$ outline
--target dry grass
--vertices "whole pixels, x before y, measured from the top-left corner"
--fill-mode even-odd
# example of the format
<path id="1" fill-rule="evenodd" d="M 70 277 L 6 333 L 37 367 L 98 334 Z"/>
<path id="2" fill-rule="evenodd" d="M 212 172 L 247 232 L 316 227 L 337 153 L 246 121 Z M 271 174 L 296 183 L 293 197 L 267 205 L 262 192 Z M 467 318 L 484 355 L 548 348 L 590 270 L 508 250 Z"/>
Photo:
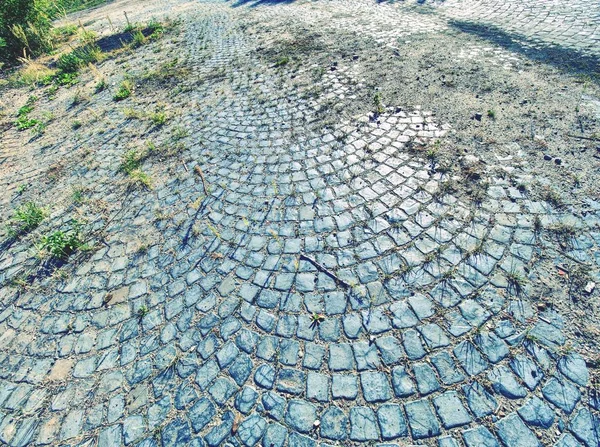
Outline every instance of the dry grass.
<path id="1" fill-rule="evenodd" d="M 10 78 L 10 82 L 14 84 L 34 85 L 41 82 L 45 78 L 53 76 L 57 73 L 57 70 L 49 68 L 42 62 L 29 59 L 20 59 L 23 64 L 19 70 Z"/>

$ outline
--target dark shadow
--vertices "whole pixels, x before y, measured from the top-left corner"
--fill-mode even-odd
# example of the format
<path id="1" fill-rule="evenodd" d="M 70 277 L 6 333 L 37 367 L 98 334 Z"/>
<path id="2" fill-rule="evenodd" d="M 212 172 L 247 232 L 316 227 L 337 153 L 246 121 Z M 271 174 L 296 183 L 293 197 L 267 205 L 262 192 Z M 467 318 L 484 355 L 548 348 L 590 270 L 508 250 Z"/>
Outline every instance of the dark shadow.
<path id="1" fill-rule="evenodd" d="M 133 31 L 127 31 L 108 36 L 101 38 L 95 42 L 102 52 L 107 53 L 116 50 L 120 49 L 131 43 L 134 39 L 135 30 Z M 152 28 L 148 27 L 140 30 L 140 31 L 146 38 L 150 36 L 154 31 Z"/>
<path id="2" fill-rule="evenodd" d="M 297 0 L 237 0 L 231 5 L 234 7 L 238 7 L 242 6 L 247 5 L 251 7 L 264 6 L 274 5 L 291 4 Z"/>
<path id="3" fill-rule="evenodd" d="M 561 70 L 574 74 L 592 74 L 600 71 L 600 57 L 592 55 L 585 54 L 580 51 L 557 45 L 548 45 L 519 34 L 509 33 L 493 25 L 485 25 L 471 22 L 454 20 L 449 22 L 452 27 L 462 32 L 479 37 L 513 52 L 520 54 L 532 60 L 551 65 Z M 596 82 L 600 80 L 596 77 Z"/>

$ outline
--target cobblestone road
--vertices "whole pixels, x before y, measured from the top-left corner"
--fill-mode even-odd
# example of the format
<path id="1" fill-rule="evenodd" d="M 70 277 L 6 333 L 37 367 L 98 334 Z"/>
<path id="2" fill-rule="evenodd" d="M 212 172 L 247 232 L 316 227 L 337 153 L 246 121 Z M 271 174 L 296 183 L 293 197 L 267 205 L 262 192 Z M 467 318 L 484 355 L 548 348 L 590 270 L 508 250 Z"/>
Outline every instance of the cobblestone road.
<path id="1" fill-rule="evenodd" d="M 569 322 L 555 310 L 538 305 L 529 282 L 543 274 L 534 266 L 541 249 L 592 266 L 592 277 L 598 278 L 600 203 L 590 199 L 585 212 L 529 197 L 513 182 L 496 176 L 479 206 L 448 189 L 449 177 L 435 170 L 431 161 L 408 150 L 412 145 L 443 141 L 454 126 L 438 120 L 430 107 L 381 106 L 381 110 L 323 126 L 323 113 L 332 101 L 352 101 L 361 84 L 350 63 L 340 63 L 323 73 L 318 95 L 292 81 L 315 68 L 275 69 L 258 56 L 257 44 L 241 25 L 291 21 L 309 28 L 362 34 L 387 47 L 418 34 L 436 34 L 450 28 L 449 18 L 492 24 L 544 44 L 552 42 L 598 56 L 598 2 L 447 1 L 425 14 L 403 4 L 332 0 L 321 2 L 172 2 L 171 14 L 181 14 L 183 34 L 178 43 L 193 71 L 185 94 L 194 106 L 181 116 L 190 150 L 170 167 L 157 162 L 147 168 L 156 180 L 155 189 L 118 195 L 114 180 L 123 150 L 119 142 L 129 137 L 123 125 L 90 137 L 98 151 L 95 169 L 75 168 L 68 186 L 87 181 L 90 199 L 108 202 L 108 210 L 89 226 L 103 230 L 103 246 L 70 268 L 69 276 L 40 278 L 39 287 L 19 288 L 15 280 L 37 263 L 27 238 L 3 248 L 0 261 L 0 441 L 6 445 L 266 446 L 403 445 L 531 447 L 541 445 L 597 447 L 600 443 L 600 399 L 583 356 L 564 330 Z M 19 165 L 18 155 L 5 150 L 5 161 L 15 168 L 1 180 L 9 194 L 0 199 L 6 208 L 26 174 L 32 183 L 46 174 Z M 498 65 L 519 65 L 521 57 L 500 48 L 487 49 L 462 50 L 459 57 L 478 57 L 478 51 L 493 51 Z M 54 211 L 45 225 L 66 226 L 75 207 L 66 206 Z M 63 157 L 66 149 L 58 148 L 46 154 L 48 166 Z M 540 229 L 575 228 L 561 241 L 559 233 Z M 18 141 L 8 130 L 3 143 Z M 517 180 L 528 181 L 535 173 L 529 172 Z"/>

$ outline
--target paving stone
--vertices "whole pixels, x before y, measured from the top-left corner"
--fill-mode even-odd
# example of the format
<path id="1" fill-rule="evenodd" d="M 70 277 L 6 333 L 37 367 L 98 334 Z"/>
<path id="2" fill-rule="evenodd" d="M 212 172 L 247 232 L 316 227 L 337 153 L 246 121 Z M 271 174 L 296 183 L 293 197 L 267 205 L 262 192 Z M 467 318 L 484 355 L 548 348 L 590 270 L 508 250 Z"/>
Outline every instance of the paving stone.
<path id="1" fill-rule="evenodd" d="M 255 389 L 251 387 L 247 386 L 241 389 L 236 396 L 235 401 L 235 406 L 238 411 L 245 414 L 249 413 L 254 406 L 257 400 L 259 395 Z"/>
<path id="2" fill-rule="evenodd" d="M 572 384 L 565 380 L 560 380 L 556 378 L 551 378 L 542 389 L 543 396 L 550 402 L 570 414 L 574 409 L 581 397 L 580 391 Z"/>
<path id="3" fill-rule="evenodd" d="M 382 439 L 389 440 L 408 436 L 408 430 L 405 418 L 404 417 L 400 405 L 394 404 L 386 404 L 379 407 L 377 411 L 377 415 Z"/>
<path id="4" fill-rule="evenodd" d="M 500 447 L 499 443 L 491 432 L 485 427 L 480 425 L 480 426 L 470 429 L 463 431 L 463 438 L 465 443 L 467 447 Z"/>
<path id="5" fill-rule="evenodd" d="M 578 353 L 571 353 L 566 356 L 560 358 L 557 364 L 558 368 L 562 374 L 580 386 L 587 386 L 589 378 L 589 373 L 584 359 Z"/>
<path id="6" fill-rule="evenodd" d="M 403 335 L 403 342 L 405 351 L 407 355 L 410 360 L 417 360 L 422 358 L 426 354 L 419 336 L 417 332 L 413 330 L 407 330 Z"/>
<path id="7" fill-rule="evenodd" d="M 325 402 L 329 401 L 330 378 L 326 375 L 312 372 L 309 372 L 307 376 L 306 383 L 306 397 L 309 399 L 313 399 L 321 402 Z"/>
<path id="8" fill-rule="evenodd" d="M 434 371 L 428 364 L 422 363 L 414 363 L 413 366 L 413 370 L 419 392 L 421 395 L 426 395 L 438 390 L 440 386 Z"/>
<path id="9" fill-rule="evenodd" d="M 413 439 L 422 439 L 429 438 L 440 435 L 441 431 L 440 425 L 433 412 L 430 401 L 427 399 L 422 399 L 405 404 L 405 410 L 407 415 L 408 421 Z"/>
<path id="10" fill-rule="evenodd" d="M 286 406 L 286 400 L 277 394 L 273 392 L 268 392 L 264 394 L 263 393 L 261 401 L 264 408 L 269 416 L 274 419 L 279 421 L 279 420 L 283 419 L 284 413 Z"/>
<path id="11" fill-rule="evenodd" d="M 559 439 L 555 445 L 555 447 L 580 447 L 583 445 L 577 441 L 575 437 L 569 433 L 564 433 L 566 434 L 561 435 Z"/>
<path id="12" fill-rule="evenodd" d="M 536 446 L 541 446 L 541 444 L 533 432 L 529 430 L 516 413 L 511 413 L 494 424 L 496 429 L 497 435 L 504 444 L 517 447 Z"/>
<path id="13" fill-rule="evenodd" d="M 358 381 L 356 376 L 352 375 L 336 374 L 332 374 L 332 395 L 334 399 L 346 399 L 353 400 L 357 398 L 358 392 Z"/>
<path id="14" fill-rule="evenodd" d="M 481 332 L 475 338 L 475 343 L 492 363 L 497 363 L 508 356 L 509 352 L 508 348 L 504 342 L 493 333 Z"/>
<path id="15" fill-rule="evenodd" d="M 243 421 L 239 426 L 237 432 L 239 437 L 245 446 L 256 446 L 266 429 L 267 423 L 264 418 L 256 414 L 254 414 Z"/>
<path id="16" fill-rule="evenodd" d="M 462 386 L 463 391 L 467 400 L 468 405 L 472 413 L 478 418 L 482 418 L 495 412 L 498 406 L 496 399 L 482 386 L 478 382 L 474 381 L 474 382 L 466 384 Z"/>
<path id="17" fill-rule="evenodd" d="M 438 415 L 443 424 L 444 428 L 448 429 L 467 424 L 471 422 L 471 418 L 461 402 L 460 398 L 456 392 L 450 391 L 433 398 L 433 403 L 436 409 Z"/>
<path id="18" fill-rule="evenodd" d="M 374 412 L 370 409 L 371 408 L 360 406 L 350 408 L 350 439 L 354 441 L 367 441 L 378 440 L 379 438 L 377 419 Z"/>
<path id="19" fill-rule="evenodd" d="M 379 368 L 380 364 L 380 360 L 378 354 L 377 347 L 375 344 L 371 344 L 367 342 L 358 342 L 352 344 L 354 355 L 356 362 L 356 366 L 359 371 L 370 370 Z"/>
<path id="20" fill-rule="evenodd" d="M 496 367 L 488 373 L 488 378 L 493 386 L 494 391 L 510 399 L 516 399 L 525 397 L 527 393 L 526 389 L 519 383 L 507 367 L 502 365 Z"/>
<path id="21" fill-rule="evenodd" d="M 534 390 L 537 386 L 544 376 L 543 374 L 531 359 L 523 355 L 516 355 L 510 362 L 510 366 L 515 373 L 525 384 L 530 390 Z"/>
<path id="22" fill-rule="evenodd" d="M 206 398 L 202 398 L 191 407 L 188 413 L 191 425 L 194 432 L 197 433 L 203 430 L 207 425 L 216 415 L 216 410 L 213 404 Z"/>
<path id="23" fill-rule="evenodd" d="M 451 385 L 463 381 L 465 378 L 464 374 L 458 369 L 450 355 L 445 351 L 441 351 L 430 357 L 430 359 L 442 381 L 446 385 Z"/>
<path id="24" fill-rule="evenodd" d="M 547 429 L 554 423 L 555 415 L 551 408 L 540 399 L 534 396 L 526 401 L 524 405 L 517 410 L 522 419 L 529 425 L 542 427 Z"/>
<path id="25" fill-rule="evenodd" d="M 354 370 L 356 366 L 351 346 L 348 344 L 331 344 L 329 347 L 329 368 L 333 371 L 343 371 Z"/>
<path id="26" fill-rule="evenodd" d="M 394 391 L 395 395 L 400 398 L 407 397 L 413 395 L 416 391 L 415 385 L 413 381 L 408 374 L 403 366 L 396 366 L 392 371 L 392 384 Z"/>
<path id="27" fill-rule="evenodd" d="M 276 423 L 272 423 L 268 425 L 262 440 L 262 447 L 282 447 L 287 439 L 287 431 L 285 427 Z"/>
<path id="28" fill-rule="evenodd" d="M 399 363 L 404 356 L 404 354 L 401 343 L 398 339 L 392 336 L 387 336 L 376 339 L 375 343 L 378 349 L 382 359 L 385 365 L 390 366 Z"/>
<path id="29" fill-rule="evenodd" d="M 307 433 L 311 431 L 314 423 L 317 419 L 315 406 L 303 400 L 291 400 L 288 404 L 285 416 L 285 420 L 288 425 L 295 430 L 301 433 Z"/>
<path id="30" fill-rule="evenodd" d="M 323 438 L 339 441 L 345 440 L 347 437 L 347 433 L 348 419 L 345 413 L 337 407 L 331 406 L 324 411 L 321 417 L 320 434 Z"/>
<path id="31" fill-rule="evenodd" d="M 392 396 L 391 389 L 385 374 L 378 372 L 362 372 L 360 378 L 362 388 L 363 396 L 367 402 L 380 402 L 389 400 Z"/>
<path id="32" fill-rule="evenodd" d="M 590 447 L 599 445 L 600 439 L 600 419 L 596 415 L 585 408 L 580 408 L 571 420 L 569 424 L 569 429 L 577 439 L 583 443 L 586 447 Z"/>
<path id="33" fill-rule="evenodd" d="M 254 380 L 256 384 L 263 388 L 268 389 L 272 389 L 275 379 L 275 369 L 271 365 L 267 364 L 263 364 L 256 369 L 254 376 Z"/>

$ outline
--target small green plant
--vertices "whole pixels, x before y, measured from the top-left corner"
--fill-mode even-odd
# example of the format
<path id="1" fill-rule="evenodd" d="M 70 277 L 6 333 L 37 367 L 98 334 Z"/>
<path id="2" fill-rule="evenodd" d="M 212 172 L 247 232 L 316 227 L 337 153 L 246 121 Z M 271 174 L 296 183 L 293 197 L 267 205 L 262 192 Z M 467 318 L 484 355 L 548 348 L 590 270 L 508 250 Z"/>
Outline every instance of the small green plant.
<path id="1" fill-rule="evenodd" d="M 153 188 L 151 179 L 141 168 L 141 164 L 148 154 L 146 151 L 142 152 L 135 150 L 131 150 L 126 152 L 122 160 L 119 170 L 127 174 L 130 180 L 132 185 L 141 185 L 149 189 Z"/>
<path id="2" fill-rule="evenodd" d="M 167 116 L 165 112 L 163 111 L 158 111 L 151 114 L 150 117 L 151 122 L 156 126 L 161 126 L 165 124 L 167 120 Z"/>
<path id="3" fill-rule="evenodd" d="M 540 234 L 542 232 L 543 228 L 543 224 L 539 216 L 540 215 L 535 215 L 533 222 L 533 231 L 536 236 Z"/>
<path id="4" fill-rule="evenodd" d="M 95 93 L 97 94 L 105 90 L 108 86 L 105 79 L 103 78 L 96 83 L 96 84 L 94 88 Z"/>
<path id="5" fill-rule="evenodd" d="M 64 73 L 75 73 L 89 64 L 97 62 L 103 58 L 103 54 L 101 50 L 97 45 L 90 43 L 86 44 L 86 45 L 76 48 L 69 53 L 64 54 L 60 56 L 57 62 L 57 68 Z"/>
<path id="6" fill-rule="evenodd" d="M 68 24 L 63 26 L 53 28 L 51 32 L 52 36 L 58 40 L 64 41 L 69 37 L 74 36 L 77 32 L 79 28 L 77 24 Z"/>
<path id="7" fill-rule="evenodd" d="M 140 320 L 144 318 L 149 312 L 149 310 L 147 306 L 145 305 L 143 305 L 139 307 L 137 311 L 137 315 Z"/>
<path id="8" fill-rule="evenodd" d="M 34 106 L 38 99 L 38 97 L 32 94 L 28 99 L 25 105 L 18 110 L 17 115 L 17 120 L 15 121 L 15 125 L 20 132 L 27 129 L 33 128 L 38 125 L 42 121 L 35 119 L 30 119 L 28 115 L 34 110 Z"/>
<path id="9" fill-rule="evenodd" d="M 508 284 L 508 290 L 513 291 L 516 295 L 520 295 L 522 291 L 525 284 L 525 280 L 524 276 L 514 269 L 506 273 L 506 277 Z"/>
<path id="10" fill-rule="evenodd" d="M 574 226 L 564 223 L 560 223 L 555 225 L 548 228 L 548 230 L 552 236 L 553 236 L 560 246 L 566 249 L 571 249 L 573 245 L 574 240 L 577 234 L 577 230 Z"/>
<path id="11" fill-rule="evenodd" d="M 48 235 L 43 237 L 37 246 L 40 252 L 49 254 L 53 258 L 65 260 L 75 251 L 84 245 L 78 228 L 74 227 L 66 231 L 56 231 Z"/>
<path id="12" fill-rule="evenodd" d="M 28 129 L 33 128 L 41 123 L 39 120 L 35 119 L 29 119 L 27 116 L 23 115 L 25 116 L 20 116 L 15 123 L 16 126 L 19 131 L 27 130 Z"/>
<path id="13" fill-rule="evenodd" d="M 133 108 L 123 108 L 123 113 L 127 119 L 141 119 L 143 116 L 142 112 L 139 111 Z"/>
<path id="14" fill-rule="evenodd" d="M 71 127 L 73 130 L 77 130 L 81 128 L 82 126 L 82 125 L 81 121 L 77 120 L 75 120 L 71 125 Z"/>
<path id="15" fill-rule="evenodd" d="M 146 42 L 146 38 L 143 33 L 140 29 L 138 29 L 133 32 L 133 39 L 130 45 L 134 48 L 138 47 L 142 45 Z"/>
<path id="16" fill-rule="evenodd" d="M 83 202 L 84 198 L 85 188 L 81 187 L 77 187 L 73 189 L 72 195 L 72 199 L 74 203 L 79 204 Z"/>
<path id="17" fill-rule="evenodd" d="M 494 110 L 491 109 L 487 111 L 487 115 L 490 119 L 494 120 L 496 118 L 496 114 Z"/>
<path id="18" fill-rule="evenodd" d="M 178 141 L 183 139 L 189 136 L 189 131 L 183 127 L 179 126 L 177 126 L 173 131 L 172 136 L 173 137 L 171 137 L 173 141 Z"/>
<path id="19" fill-rule="evenodd" d="M 34 202 L 28 202 L 15 210 L 14 215 L 10 218 L 9 229 L 9 233 L 15 235 L 29 232 L 38 226 L 43 220 L 47 214 L 46 210 L 37 206 Z"/>
<path id="20" fill-rule="evenodd" d="M 428 150 L 426 154 L 427 159 L 429 160 L 431 164 L 435 164 L 439 156 L 437 148 L 433 147 Z"/>
<path id="21" fill-rule="evenodd" d="M 320 324 L 321 322 L 325 321 L 325 315 L 321 314 L 319 314 L 315 312 L 311 316 L 311 326 L 316 326 Z"/>
<path id="22" fill-rule="evenodd" d="M 133 89 L 133 84 L 130 80 L 126 79 L 121 82 L 117 91 L 113 97 L 114 101 L 121 101 L 126 99 L 130 97 L 132 93 Z"/>
<path id="23" fill-rule="evenodd" d="M 382 95 L 381 92 L 376 92 L 374 96 L 373 101 L 375 108 L 376 113 L 378 114 L 382 114 L 385 110 L 383 103 Z"/>
<path id="24" fill-rule="evenodd" d="M 276 61 L 275 66 L 278 67 L 284 66 L 288 64 L 290 61 L 290 60 L 289 56 L 285 55 L 287 56 L 283 56 Z"/>
<path id="25" fill-rule="evenodd" d="M 542 199 L 549 203 L 557 208 L 561 208 L 564 206 L 564 202 L 560 194 L 555 190 L 549 187 L 547 188 L 546 188 L 542 195 Z"/>

